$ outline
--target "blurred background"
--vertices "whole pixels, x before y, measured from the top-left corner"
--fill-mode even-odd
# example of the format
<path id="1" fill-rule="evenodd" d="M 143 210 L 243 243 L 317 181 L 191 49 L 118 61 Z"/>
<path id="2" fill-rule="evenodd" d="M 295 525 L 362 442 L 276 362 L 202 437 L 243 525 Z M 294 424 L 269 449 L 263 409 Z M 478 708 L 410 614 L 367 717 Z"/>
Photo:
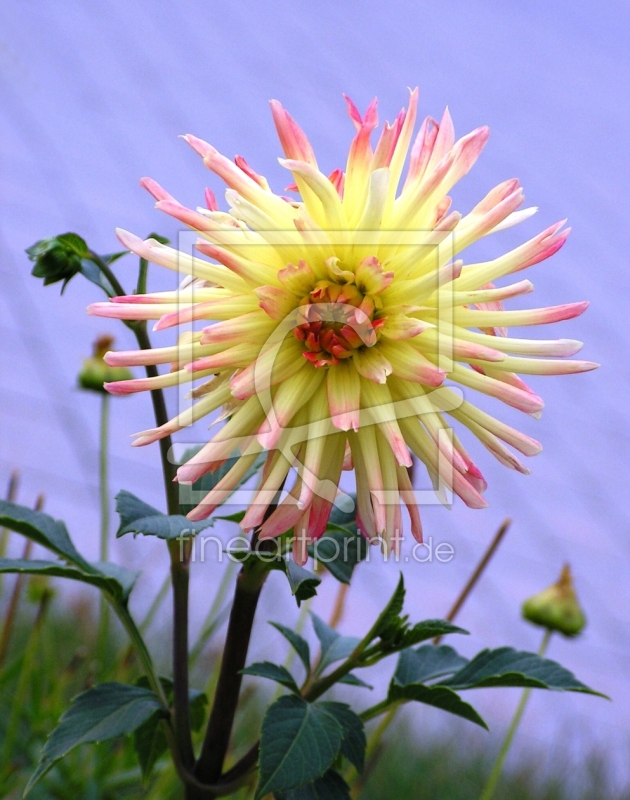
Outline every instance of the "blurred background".
<path id="1" fill-rule="evenodd" d="M 584 340 L 583 357 L 603 364 L 598 371 L 578 376 L 533 378 L 531 384 L 548 404 L 540 422 L 504 407 L 499 416 L 543 442 L 545 451 L 529 463 L 533 475 L 526 477 L 501 468 L 483 448 L 471 448 L 489 483 L 489 510 L 426 508 L 425 534 L 454 545 L 451 563 L 403 564 L 409 590 L 408 607 L 414 618 L 443 616 L 502 520 L 509 515 L 514 523 L 496 558 L 457 621 L 473 633 L 458 645 L 465 654 L 504 644 L 536 650 L 540 634 L 519 619 L 520 602 L 555 579 L 564 561 L 570 561 L 589 624 L 579 641 L 553 641 L 550 653 L 588 684 L 612 696 L 612 703 L 592 697 L 534 693 L 519 736 L 533 751 L 580 764 L 591 751 L 604 752 L 616 784 L 627 786 L 630 743 L 628 469 L 627 323 L 629 294 L 625 212 L 628 178 L 628 43 L 630 10 L 626 2 L 414 2 L 364 3 L 358 2 L 190 3 L 108 0 L 96 4 L 6 0 L 0 8 L 0 364 L 0 488 L 16 467 L 21 473 L 20 501 L 29 504 L 44 491 L 47 512 L 65 520 L 83 552 L 94 559 L 98 554 L 97 467 L 99 397 L 76 390 L 76 375 L 97 334 L 112 333 L 120 350 L 135 346 L 123 325 L 85 315 L 85 305 L 100 298 L 97 288 L 77 277 L 61 298 L 58 285 L 44 289 L 32 276 L 24 250 L 38 239 L 74 230 L 101 254 L 119 249 L 113 230 L 118 225 L 146 237 L 152 230 L 176 240 L 175 221 L 158 213 L 137 180 L 151 175 L 188 207 L 203 203 L 203 187 L 221 188 L 178 134 L 195 133 L 229 156 L 241 154 L 280 191 L 287 181 L 267 101 L 277 97 L 307 131 L 324 172 L 343 165 L 353 133 L 341 93 L 349 93 L 362 111 L 377 94 L 381 120 L 392 119 L 408 99 L 407 87 L 420 86 L 420 114 L 439 117 L 448 104 L 459 136 L 484 123 L 491 127 L 491 140 L 474 170 L 454 191 L 455 207 L 466 212 L 494 185 L 510 177 L 521 178 L 528 204 L 541 208 L 534 218 L 483 243 L 476 253 L 491 258 L 566 216 L 574 231 L 559 255 L 527 271 L 537 290 L 527 301 L 539 306 L 590 299 L 587 315 L 535 334 Z M 113 399 L 111 493 L 124 488 L 163 508 L 157 446 L 133 450 L 128 435 L 152 425 L 149 396 Z M 341 628 L 350 634 L 364 629 L 396 582 L 398 567 L 375 560 L 358 570 Z M 147 607 L 161 581 L 168 561 L 162 543 L 140 539 L 113 543 L 114 558 L 145 571 L 133 599 L 136 609 Z M 473 698 L 498 738 L 510 718 L 519 694 L 505 689 Z M 206 613 L 208 597 L 223 567 L 206 561 L 193 570 L 193 602 L 196 625 Z M 291 621 L 297 612 L 286 587 L 274 575 L 260 614 Z M 424 707 L 407 712 L 408 722 L 424 740 L 458 725 Z M 281 643 L 259 626 L 251 660 L 267 656 Z M 119 278 L 131 290 L 137 264 L 131 257 L 118 263 Z M 151 289 L 171 288 L 174 277 L 155 267 L 150 274 Z M 322 591 L 313 608 L 325 615 L 332 602 L 332 588 Z M 499 741 L 475 729 L 468 740 L 481 746 Z M 154 334 L 154 344 L 170 344 L 172 332 Z"/>

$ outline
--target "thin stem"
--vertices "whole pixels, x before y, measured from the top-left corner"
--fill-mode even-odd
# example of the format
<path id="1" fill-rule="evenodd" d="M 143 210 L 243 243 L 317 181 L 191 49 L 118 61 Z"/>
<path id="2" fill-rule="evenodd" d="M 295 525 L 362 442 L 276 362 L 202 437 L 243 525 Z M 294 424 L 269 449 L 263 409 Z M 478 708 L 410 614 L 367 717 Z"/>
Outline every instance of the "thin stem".
<path id="1" fill-rule="evenodd" d="M 109 418 L 110 402 L 109 394 L 103 392 L 101 402 L 99 449 L 99 484 L 101 521 L 100 530 L 100 543 L 99 556 L 101 561 L 106 562 L 108 558 L 108 539 L 110 523 L 109 504 L 108 463 Z M 99 614 L 99 625 L 97 637 L 97 646 L 98 660 L 101 672 L 104 672 L 108 649 L 107 642 L 109 623 L 109 607 L 105 597 L 101 594 Z"/>
<path id="2" fill-rule="evenodd" d="M 189 610 L 188 606 L 189 590 L 189 570 L 192 539 L 183 540 L 180 554 L 180 541 L 169 542 L 169 551 L 171 562 L 171 579 L 173 590 L 173 706 L 175 734 L 183 763 L 188 768 L 192 768 L 195 760 L 192 741 L 190 717 L 188 652 L 188 632 Z"/>
<path id="3" fill-rule="evenodd" d="M 474 589 L 508 530 L 512 521 L 508 517 L 500 526 L 471 576 L 459 594 L 445 618 L 452 622 L 460 611 L 466 600 Z M 372 735 L 368 747 L 373 753 L 373 762 L 379 757 L 376 748 L 378 743 L 393 721 L 401 704 L 395 704 L 389 711 Z M 361 715 L 364 721 L 373 717 L 372 711 L 379 708 L 380 705 L 367 710 Z M 433 641 L 433 645 L 438 645 L 443 637 L 438 635 Z M 387 709 L 383 708 L 376 713 L 380 713 Z"/>
<path id="4" fill-rule="evenodd" d="M 507 756 L 525 710 L 531 690 L 530 688 L 526 688 L 523 692 L 507 733 L 491 772 L 480 797 L 480 800 L 491 800 L 494 795 Z M 540 656 L 544 655 L 547 649 L 552 634 L 552 630 L 546 629 L 542 642 L 538 652 Z"/>
<path id="5" fill-rule="evenodd" d="M 446 620 L 453 621 L 461 609 L 466 600 L 477 584 L 480 578 L 509 528 L 511 524 L 511 519 L 506 518 L 499 528 L 470 578 L 461 591 L 455 602 L 446 616 Z M 440 643 L 442 637 L 438 636 L 432 641 L 436 645 Z"/>
<path id="6" fill-rule="evenodd" d="M 101 520 L 100 531 L 100 547 L 99 556 L 101 561 L 108 561 L 109 509 L 108 462 L 109 411 L 110 405 L 110 395 L 104 391 L 101 396 L 100 435 L 99 460 L 99 481 Z"/>
<path id="7" fill-rule="evenodd" d="M 339 586 L 335 603 L 329 622 L 329 626 L 334 629 L 340 622 L 345 609 L 345 604 L 349 588 L 349 584 L 341 583 Z"/>
<path id="8" fill-rule="evenodd" d="M 120 296 L 126 294 L 124 289 L 107 263 L 97 254 L 90 250 L 89 258 L 97 265 L 99 269 L 106 277 L 113 289 L 116 295 Z"/>

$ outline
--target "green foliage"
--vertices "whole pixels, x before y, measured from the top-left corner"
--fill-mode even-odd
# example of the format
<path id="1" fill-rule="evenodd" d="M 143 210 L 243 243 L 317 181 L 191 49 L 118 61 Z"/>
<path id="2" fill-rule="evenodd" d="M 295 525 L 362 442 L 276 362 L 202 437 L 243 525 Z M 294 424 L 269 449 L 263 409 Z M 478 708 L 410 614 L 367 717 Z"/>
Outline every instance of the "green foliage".
<path id="1" fill-rule="evenodd" d="M 359 772 L 363 771 L 365 763 L 366 739 L 363 722 L 357 714 L 346 703 L 332 702 L 323 702 L 318 704 L 320 708 L 323 708 L 333 715 L 342 726 L 344 733 L 344 737 L 341 744 L 341 753 Z"/>
<path id="2" fill-rule="evenodd" d="M 305 668 L 307 675 L 310 674 L 311 667 L 310 664 L 310 648 L 308 642 L 300 635 L 291 629 L 276 622 L 269 623 L 278 630 L 287 640 L 291 645 L 297 654 Z"/>
<path id="3" fill-rule="evenodd" d="M 446 686 L 428 686 L 421 684 L 413 684 L 402 686 L 392 682 L 389 689 L 388 698 L 390 703 L 414 701 L 433 706 L 447 712 L 464 718 L 488 730 L 485 722 L 471 705 L 461 699 L 456 692 Z"/>
<path id="4" fill-rule="evenodd" d="M 406 649 L 400 653 L 394 679 L 397 684 L 404 685 L 418 683 L 424 683 L 429 680 L 455 673 L 467 664 L 468 660 L 457 653 L 452 647 L 445 645 L 424 645 L 416 650 Z"/>
<path id="5" fill-rule="evenodd" d="M 67 233 L 52 238 L 40 240 L 26 250 L 27 255 L 34 264 L 31 275 L 43 279 L 45 286 L 63 280 L 62 293 L 68 283 L 77 273 L 81 272 L 83 260 L 88 258 L 90 254 L 86 243 L 79 235 L 72 233 Z"/>
<path id="6" fill-rule="evenodd" d="M 321 654 L 318 666 L 318 673 L 322 672 L 330 665 L 338 661 L 347 659 L 355 650 L 361 640 L 355 637 L 342 636 L 335 630 L 329 626 L 320 618 L 316 614 L 311 613 L 314 629 L 321 646 Z"/>
<path id="7" fill-rule="evenodd" d="M 573 674 L 556 662 L 533 653 L 520 651 L 506 646 L 493 650 L 486 649 L 482 651 L 443 684 L 459 690 L 475 688 L 496 687 L 527 687 L 566 691 L 573 691 L 605 696 L 591 689 L 575 678 Z"/>
<path id="8" fill-rule="evenodd" d="M 212 473 L 206 473 L 191 485 L 182 484 L 179 486 L 180 506 L 181 513 L 185 515 L 195 508 L 203 497 L 214 488 L 221 479 L 231 470 L 240 457 L 234 457 L 228 459 Z M 261 453 L 232 491 L 236 491 L 242 486 L 262 468 L 266 457 L 266 453 Z M 186 450 L 180 460 L 180 464 L 185 463 L 198 453 L 201 447 L 194 447 Z M 227 495 L 221 504 L 225 504 L 229 498 Z"/>
<path id="9" fill-rule="evenodd" d="M 299 694 L 299 689 L 293 677 L 285 667 L 266 661 L 252 664 L 241 671 L 243 675 L 257 676 L 274 681 L 286 687 L 296 694 Z"/>
<path id="10" fill-rule="evenodd" d="M 41 511 L 35 511 L 27 507 L 4 500 L 0 500 L 0 525 L 17 532 L 37 543 L 54 552 L 63 559 L 78 566 L 85 571 L 91 571 L 91 567 L 74 547 L 64 523 Z"/>
<path id="11" fill-rule="evenodd" d="M 350 800 L 351 796 L 348 786 L 342 777 L 336 771 L 331 769 L 325 773 L 322 777 L 306 785 L 285 793 L 275 793 L 274 796 L 277 800 Z"/>
<path id="12" fill-rule="evenodd" d="M 111 595 L 115 599 L 120 602 L 126 602 L 137 577 L 137 573 L 132 572 L 113 564 L 98 563 L 99 572 L 85 572 L 75 567 L 56 562 L 40 560 L 12 559 L 1 558 L 0 563 L 0 573 L 13 573 L 61 577 L 78 581 L 95 586 Z"/>
<path id="13" fill-rule="evenodd" d="M 134 748 L 141 767 L 143 782 L 146 787 L 156 763 L 167 751 L 168 747 L 163 725 L 163 708 L 156 711 L 134 731 Z M 206 694 L 202 691 L 191 689 L 189 694 L 190 698 L 190 706 L 191 726 L 194 732 L 200 729 L 204 720 L 206 707 L 208 702 Z M 170 678 L 160 677 L 160 681 L 168 702 L 172 704 L 173 694 L 173 682 Z M 136 685 L 145 688 L 149 688 L 149 683 L 146 676 L 142 676 L 136 681 Z"/>
<path id="14" fill-rule="evenodd" d="M 346 732 L 335 716 L 322 706 L 311 704 L 294 695 L 285 695 L 271 705 L 266 714 L 262 726 L 260 750 L 260 776 L 256 794 L 258 800 L 270 793 L 284 792 L 304 785 L 324 775 L 332 765 L 339 751 Z"/>
<path id="15" fill-rule="evenodd" d="M 213 525 L 213 520 L 204 520 L 197 522 L 192 522 L 182 515 L 167 515 L 145 503 L 128 491 L 122 490 L 116 496 L 116 509 L 120 517 L 120 525 L 116 535 L 120 537 L 128 533 L 154 536 L 167 540 L 175 540 L 181 537 L 194 535 L 200 531 Z"/>
<path id="16" fill-rule="evenodd" d="M 360 561 L 366 558 L 370 545 L 363 536 L 356 531 L 356 525 L 354 531 L 350 528 L 345 528 L 337 524 L 329 523 L 324 535 L 308 548 L 309 555 L 316 559 L 317 563 L 323 564 L 334 577 L 342 583 L 349 584 L 355 568 Z"/>
<path id="17" fill-rule="evenodd" d="M 87 743 L 100 742 L 133 732 L 155 713 L 167 714 L 155 693 L 146 688 L 113 682 L 100 685 L 77 696 L 72 705 L 61 718 L 59 724 L 51 734 L 43 749 L 38 767 L 26 787 L 25 796 L 33 787 L 53 765 L 77 746 Z"/>

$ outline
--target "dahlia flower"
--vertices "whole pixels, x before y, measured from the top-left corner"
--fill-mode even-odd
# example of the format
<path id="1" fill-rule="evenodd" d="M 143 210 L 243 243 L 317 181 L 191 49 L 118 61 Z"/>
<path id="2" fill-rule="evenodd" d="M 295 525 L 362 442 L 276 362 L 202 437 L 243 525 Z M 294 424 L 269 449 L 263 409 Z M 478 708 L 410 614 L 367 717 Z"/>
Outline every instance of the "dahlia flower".
<path id="1" fill-rule="evenodd" d="M 462 398 L 479 391 L 535 417 L 544 405 L 518 374 L 562 374 L 590 370 L 595 364 L 564 359 L 580 350 L 580 341 L 513 338 L 507 326 L 531 326 L 575 318 L 587 308 L 586 301 L 526 310 L 504 310 L 503 301 L 534 289 L 527 279 L 495 287 L 495 281 L 548 258 L 563 245 L 569 232 L 562 221 L 494 260 L 466 264 L 456 256 L 479 238 L 527 219 L 536 209 L 519 210 L 525 196 L 516 178 L 497 185 L 466 216 L 451 210 L 450 189 L 472 168 L 489 136 L 484 126 L 456 141 L 448 109 L 439 123 L 428 116 L 414 138 L 418 91 L 391 125 L 386 123 L 374 148 L 370 138 L 378 123 L 376 99 L 363 115 L 346 99 L 355 131 L 345 168 L 325 176 L 303 131 L 276 100 L 270 105 L 285 157 L 279 163 L 291 173 L 296 199 L 276 194 L 241 156 L 231 161 L 192 134 L 182 137 L 226 184 L 227 211 L 221 211 L 211 190 L 206 190 L 206 208 L 187 209 L 150 178 L 141 181 L 162 210 L 199 234 L 194 247 L 204 258 L 118 230 L 123 245 L 147 260 L 189 276 L 177 291 L 120 297 L 90 306 L 90 314 L 132 320 L 157 320 L 155 331 L 202 321 L 207 326 L 181 334 L 177 345 L 148 351 L 110 352 L 105 359 L 111 366 L 169 365 L 171 370 L 157 377 L 114 382 L 106 387 L 116 395 L 189 383 L 194 404 L 164 426 L 137 434 L 136 445 L 149 444 L 223 408 L 220 419 L 225 422 L 196 455 L 178 469 L 178 481 L 190 484 L 237 454 L 235 464 L 189 516 L 194 520 L 208 516 L 239 482 L 262 450 L 268 453 L 257 490 L 241 524 L 245 531 L 259 527 L 263 539 L 295 529 L 294 558 L 303 563 L 307 545 L 324 533 L 343 470 L 355 470 L 358 529 L 388 550 L 399 547 L 402 532 L 401 501 L 407 506 L 413 535 L 421 541 L 421 517 L 409 473 L 414 453 L 436 483 L 447 486 L 470 507 L 483 508 L 486 482 L 451 427 L 451 418 L 472 433 L 504 466 L 528 472 L 508 446 L 529 457 L 541 451 L 541 444 Z M 291 474 L 293 482 L 271 514 L 268 508 Z"/>

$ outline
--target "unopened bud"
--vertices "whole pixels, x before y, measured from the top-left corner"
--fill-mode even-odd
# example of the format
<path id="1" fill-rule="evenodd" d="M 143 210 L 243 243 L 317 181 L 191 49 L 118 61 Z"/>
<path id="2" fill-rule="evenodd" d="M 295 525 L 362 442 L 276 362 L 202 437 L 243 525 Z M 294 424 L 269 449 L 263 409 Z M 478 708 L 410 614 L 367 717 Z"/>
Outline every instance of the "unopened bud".
<path id="1" fill-rule="evenodd" d="M 522 607 L 523 617 L 534 624 L 559 632 L 568 637 L 575 636 L 581 632 L 586 624 L 586 618 L 581 608 L 574 587 L 570 567 L 566 563 L 557 582 L 525 601 Z"/>
<path id="2" fill-rule="evenodd" d="M 125 367 L 110 367 L 104 360 L 105 354 L 112 349 L 114 338 L 108 335 L 102 335 L 96 339 L 92 357 L 84 360 L 82 368 L 78 376 L 78 382 L 80 387 L 87 390 L 105 393 L 104 384 L 118 381 L 131 379 L 134 375 Z"/>
<path id="3" fill-rule="evenodd" d="M 62 293 L 67 284 L 82 268 L 82 261 L 90 255 L 86 242 L 79 236 L 73 233 L 67 233 L 59 236 L 39 241 L 25 251 L 34 264 L 32 275 L 44 279 L 44 285 L 63 281 Z"/>

